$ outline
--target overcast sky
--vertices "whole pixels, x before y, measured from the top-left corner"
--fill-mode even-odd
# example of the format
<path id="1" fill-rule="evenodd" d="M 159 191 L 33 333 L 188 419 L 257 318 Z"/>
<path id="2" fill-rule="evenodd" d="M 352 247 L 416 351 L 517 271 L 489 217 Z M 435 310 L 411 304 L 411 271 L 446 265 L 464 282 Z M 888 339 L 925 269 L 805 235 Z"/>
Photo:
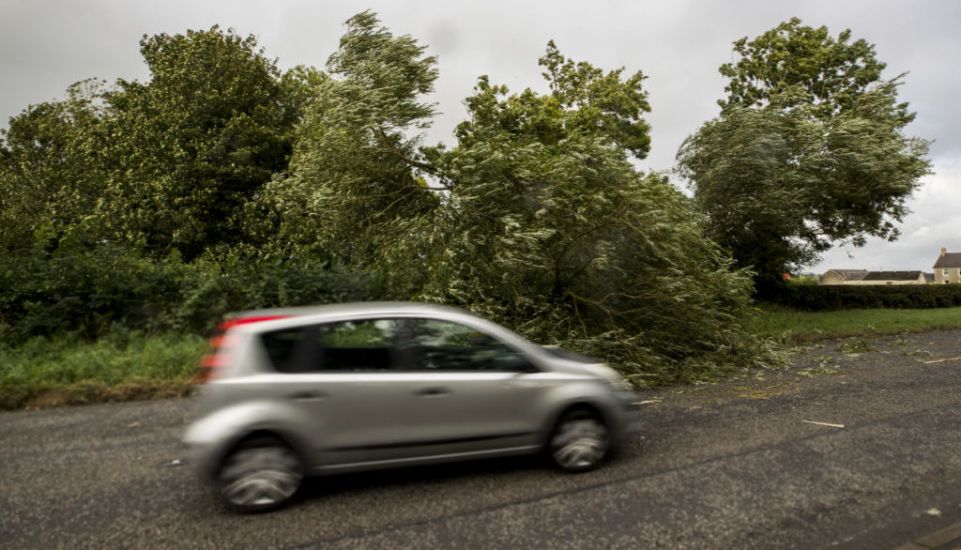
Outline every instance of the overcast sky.
<path id="1" fill-rule="evenodd" d="M 742 36 L 755 36 L 795 15 L 811 26 L 826 25 L 834 36 L 844 28 L 876 45 L 878 58 L 887 64 L 887 78 L 909 71 L 900 95 L 918 114 L 908 133 L 934 141 L 930 154 L 934 170 L 909 203 L 912 212 L 901 225 L 903 236 L 894 243 L 872 240 L 865 248 L 835 248 L 811 272 L 836 267 L 930 270 L 942 245 L 961 253 L 961 70 L 957 70 L 961 49 L 961 1 L 939 0 L 903 2 L 877 1 L 615 1 L 410 1 L 322 2 L 317 0 L 204 2 L 199 0 L 148 2 L 116 0 L 0 0 L 0 119 L 4 123 L 29 104 L 60 98 L 69 84 L 87 78 L 146 80 L 148 75 L 137 48 L 142 34 L 177 33 L 219 24 L 253 36 L 282 69 L 301 64 L 322 67 L 344 30 L 343 21 L 360 10 L 373 9 L 396 34 L 411 34 L 440 58 L 435 98 L 441 114 L 428 134 L 428 141 L 450 141 L 451 129 L 464 117 L 463 99 L 470 93 L 477 76 L 485 74 L 517 91 L 525 87 L 544 88 L 537 62 L 548 40 L 554 38 L 563 54 L 607 69 L 624 66 L 629 71 L 641 70 L 649 77 L 645 84 L 651 101 L 652 151 L 643 167 L 670 171 L 680 142 L 719 110 L 715 101 L 722 96 L 724 83 L 716 68 L 732 59 L 731 43 Z"/>

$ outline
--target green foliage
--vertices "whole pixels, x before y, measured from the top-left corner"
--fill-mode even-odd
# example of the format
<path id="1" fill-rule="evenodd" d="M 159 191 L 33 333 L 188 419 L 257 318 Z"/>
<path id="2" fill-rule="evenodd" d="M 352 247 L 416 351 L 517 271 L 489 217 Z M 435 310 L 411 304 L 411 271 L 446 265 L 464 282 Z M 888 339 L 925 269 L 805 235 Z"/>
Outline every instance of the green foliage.
<path id="1" fill-rule="evenodd" d="M 417 219 L 439 204 L 419 173 L 427 168 L 417 148 L 419 138 L 409 136 L 428 125 L 435 109 L 421 97 L 431 91 L 437 75 L 436 58 L 424 55 L 424 47 L 408 36 L 394 37 L 369 11 L 347 20 L 347 31 L 327 65 L 330 76 L 316 79 L 312 92 L 314 97 L 297 132 L 297 141 L 288 177 L 274 180 L 263 200 L 267 209 L 280 212 L 280 238 L 304 253 L 330 257 L 336 262 L 377 271 L 382 264 L 397 263 L 390 254 L 404 247 L 402 241 L 419 227 Z M 405 287 L 385 276 L 384 285 Z M 402 289 L 392 294 L 403 295 Z"/>
<path id="2" fill-rule="evenodd" d="M 174 256 L 154 261 L 146 258 L 136 249 L 113 245 L 79 246 L 61 246 L 51 252 L 36 246 L 21 254 L 0 257 L 0 313 L 0 338 L 9 342 L 21 341 L 30 336 L 63 333 L 76 333 L 91 339 L 118 325 L 151 329 L 163 324 L 184 276 L 179 258 Z"/>
<path id="3" fill-rule="evenodd" d="M 145 335 L 116 330 L 95 343 L 72 337 L 36 338 L 14 348 L 0 345 L 0 409 L 9 409 L 31 404 L 55 404 L 178 395 L 182 393 L 196 374 L 198 361 L 208 346 L 202 337 L 173 334 Z"/>
<path id="4" fill-rule="evenodd" d="M 773 302 L 801 310 L 814 311 L 848 309 L 864 309 L 881 308 L 904 309 L 945 308 L 961 306 L 961 285 L 825 285 L 821 286 L 805 285 L 796 286 L 788 285 L 770 298 Z"/>
<path id="5" fill-rule="evenodd" d="M 98 158 L 104 139 L 100 125 L 99 82 L 84 81 L 69 87 L 66 100 L 31 106 L 10 120 L 9 128 L 0 132 L 0 256 L 17 255 L 34 246 L 55 247 L 61 238 L 76 240 L 79 234 L 89 233 L 94 225 L 92 218 L 98 199 L 104 193 L 103 177 Z"/>
<path id="6" fill-rule="evenodd" d="M 861 40 L 849 43 L 850 31 L 844 31 L 835 41 L 824 28 L 812 29 L 793 19 L 749 42 L 743 39 L 734 44 L 741 60 L 721 67 L 722 74 L 730 78 L 720 117 L 709 121 L 684 142 L 678 154 L 679 172 L 692 183 L 699 208 L 708 215 L 708 235 L 731 251 L 739 266 L 753 268 L 762 287 L 777 283 L 782 272 L 808 264 L 839 240 L 861 246 L 868 235 L 894 240 L 899 234 L 896 224 L 906 213 L 905 202 L 929 170 L 926 141 L 905 136 L 902 130 L 914 118 L 906 103 L 897 103 L 897 90 L 901 77 L 885 81 L 879 77 L 884 65 L 875 59 L 873 47 Z"/>
<path id="7" fill-rule="evenodd" d="M 567 62 L 551 44 L 542 63 L 553 68 L 546 73 L 552 92 L 543 96 L 528 89 L 516 95 L 482 77 L 467 103 L 469 119 L 457 127 L 458 145 L 449 151 L 432 150 L 440 178 L 451 191 L 439 218 L 433 242 L 430 283 L 424 293 L 427 299 L 458 304 L 513 327 L 532 339 L 602 356 L 617 363 L 638 384 L 709 376 L 751 346 L 740 324 L 747 314 L 750 279 L 743 273 L 731 271 L 729 262 L 715 245 L 701 236 L 700 220 L 685 197 L 659 176 L 637 174 L 627 157 L 639 152 L 624 144 L 624 135 L 646 135 L 647 123 L 631 114 L 610 125 L 611 113 L 566 98 L 586 90 L 603 97 L 644 97 L 637 75 L 622 82 L 617 71 L 607 75 L 585 63 Z"/>
<path id="8" fill-rule="evenodd" d="M 730 80 L 724 90 L 730 95 L 717 103 L 726 111 L 737 107 L 761 107 L 771 104 L 781 109 L 813 104 L 820 118 L 828 119 L 857 105 L 861 96 L 879 82 L 885 65 L 876 59 L 874 46 L 862 39 L 851 42 L 851 30 L 845 29 L 835 39 L 824 26 L 813 28 L 802 24 L 796 16 L 750 41 L 745 37 L 734 42 L 734 51 L 738 56 L 738 62 L 721 65 L 719 73 Z M 906 105 L 903 114 L 907 115 Z"/>
<path id="9" fill-rule="evenodd" d="M 331 270 L 325 263 L 309 259 L 271 256 L 249 247 L 237 247 L 209 253 L 194 262 L 184 263 L 176 253 L 162 259 L 150 259 L 136 249 L 104 245 L 74 251 L 63 247 L 51 253 L 34 250 L 32 255 L 0 259 L 0 287 L 7 289 L 0 296 L 0 338 L 9 342 L 21 342 L 32 336 L 71 333 L 93 340 L 122 326 L 147 332 L 170 331 L 206 334 L 229 312 L 283 306 L 294 306 L 362 300 L 376 292 L 363 274 Z"/>
<path id="10" fill-rule="evenodd" d="M 236 246 L 207 253 L 187 268 L 178 299 L 172 301 L 166 328 L 192 332 L 209 333 L 218 321 L 230 312 L 278 307 L 290 307 L 366 300 L 377 292 L 365 274 L 332 269 L 325 263 L 309 257 L 288 257 L 247 246 Z"/>
<path id="11" fill-rule="evenodd" d="M 793 286 L 804 285 L 818 285 L 818 277 L 812 274 L 807 275 L 794 275 L 788 282 L 788 284 Z"/>
<path id="12" fill-rule="evenodd" d="M 0 336 L 39 362 L 36 371 L 58 385 L 81 384 L 78 395 L 111 397 L 114 385 L 128 382 L 129 358 L 148 353 L 109 343 L 125 326 L 147 334 L 207 332 L 228 311 L 383 298 L 432 300 L 462 305 L 539 340 L 612 360 L 638 384 L 710 378 L 731 367 L 763 364 L 774 356 L 745 331 L 751 282 L 718 245 L 705 238 L 705 218 L 661 175 L 640 173 L 632 163 L 650 151 L 649 106 L 641 72 L 608 71 L 564 57 L 552 41 L 540 61 L 550 91 L 513 93 L 482 76 L 466 104 L 470 117 L 456 128 L 454 147 L 422 147 L 421 134 L 436 114 L 427 98 L 437 77 L 436 60 L 411 36 L 395 36 L 368 11 L 348 19 L 345 33 L 324 71 L 301 66 L 282 74 L 253 40 L 219 28 L 143 38 L 139 46 L 151 76 L 146 82 L 119 81 L 109 89 L 91 81 L 72 87 L 66 100 L 34 106 L 13 119 L 0 144 Z M 10 374 L 19 404 L 34 398 L 40 383 Z M 87 366 L 51 375 L 46 369 L 58 359 Z M 844 140 L 861 141 L 860 127 L 853 123 Z M 779 132 L 792 121 L 764 120 Z M 51 358 L 37 356 L 41 347 L 51 346 Z"/>
<path id="13" fill-rule="evenodd" d="M 105 152 L 109 185 L 102 202 L 103 218 L 117 240 L 143 239 L 149 253 L 159 258 L 176 249 L 188 260 L 201 254 L 207 247 L 243 242 L 243 207 L 275 173 L 286 169 L 290 152 L 293 128 L 305 99 L 301 96 L 286 97 L 285 92 L 297 93 L 296 76 L 283 81 L 273 62 L 263 56 L 253 37 L 242 38 L 216 26 L 204 31 L 189 31 L 184 35 L 158 35 L 141 39 L 141 52 L 152 76 L 147 83 L 119 81 L 116 89 L 104 95 L 110 109 L 104 123 L 111 138 Z"/>
<path id="14" fill-rule="evenodd" d="M 606 73 L 586 62 L 577 63 L 561 55 L 554 42 L 549 40 L 546 54 L 539 60 L 539 64 L 546 69 L 543 75 L 549 82 L 552 97 L 566 113 L 567 130 L 591 134 L 600 130 L 609 136 L 613 141 L 639 159 L 645 158 L 650 148 L 650 127 L 642 117 L 651 110 L 641 83 L 646 78 L 640 70 L 622 81 L 623 68 Z"/>

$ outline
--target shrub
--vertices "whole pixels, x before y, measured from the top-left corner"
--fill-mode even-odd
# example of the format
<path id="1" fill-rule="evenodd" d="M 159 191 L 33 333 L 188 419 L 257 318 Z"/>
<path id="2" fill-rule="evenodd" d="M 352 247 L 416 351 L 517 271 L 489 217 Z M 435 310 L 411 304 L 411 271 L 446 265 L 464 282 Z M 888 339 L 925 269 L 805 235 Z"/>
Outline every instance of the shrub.
<path id="1" fill-rule="evenodd" d="M 20 254 L 5 256 L 0 261 L 0 322 L 4 339 L 9 342 L 21 341 L 29 337 L 62 333 L 75 333 L 87 338 L 95 338 L 116 324 L 141 329 L 153 328 L 179 292 L 183 275 L 180 259 L 175 255 L 162 260 L 146 259 L 133 248 L 105 244 L 89 248 L 62 247 L 52 252 L 36 246 Z"/>
<path id="2" fill-rule="evenodd" d="M 770 301 L 797 309 L 811 311 L 853 309 L 891 308 L 896 309 L 923 309 L 961 306 L 961 285 L 859 285 L 855 286 L 835 285 L 816 286 L 804 285 L 789 285 L 782 288 Z"/>
<path id="3" fill-rule="evenodd" d="M 376 297 L 377 291 L 364 275 L 329 268 L 326 262 L 310 257 L 286 257 L 263 254 L 252 247 L 238 246 L 232 249 L 209 254 L 189 266 L 189 275 L 183 282 L 179 298 L 171 304 L 170 328 L 182 331 L 205 333 L 210 331 L 215 323 L 228 312 L 276 307 L 289 307 L 351 301 L 361 301 Z"/>
<path id="4" fill-rule="evenodd" d="M 121 329 L 154 332 L 206 333 L 229 311 L 369 299 L 375 292 L 364 277 L 331 269 L 321 260 L 302 257 L 273 257 L 259 252 L 252 247 L 238 246 L 232 250 L 209 254 L 187 264 L 175 253 L 160 260 L 142 256 L 136 248 L 103 244 L 93 247 L 46 252 L 37 246 L 28 253 L 0 258 L 0 335 L 6 343 L 18 343 L 33 337 L 61 334 L 74 334 L 89 340 Z"/>

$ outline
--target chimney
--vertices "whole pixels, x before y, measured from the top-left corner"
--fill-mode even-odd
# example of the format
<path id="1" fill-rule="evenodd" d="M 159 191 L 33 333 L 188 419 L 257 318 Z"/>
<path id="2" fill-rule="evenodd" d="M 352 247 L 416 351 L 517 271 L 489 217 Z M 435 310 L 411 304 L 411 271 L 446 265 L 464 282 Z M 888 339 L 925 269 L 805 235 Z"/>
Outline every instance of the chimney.
<path id="1" fill-rule="evenodd" d="M 942 247 L 940 250 L 940 257 L 944 257 L 945 256 L 947 252 L 945 247 Z"/>

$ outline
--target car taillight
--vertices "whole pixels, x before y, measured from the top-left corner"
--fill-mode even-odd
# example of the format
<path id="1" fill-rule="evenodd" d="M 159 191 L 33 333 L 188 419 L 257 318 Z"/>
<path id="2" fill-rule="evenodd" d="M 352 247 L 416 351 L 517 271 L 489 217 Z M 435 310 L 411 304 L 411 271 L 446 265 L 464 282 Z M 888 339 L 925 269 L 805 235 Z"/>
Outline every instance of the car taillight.
<path id="1" fill-rule="evenodd" d="M 200 360 L 200 368 L 197 377 L 196 382 L 201 384 L 210 382 L 215 379 L 219 370 L 227 363 L 226 352 L 227 351 L 213 345 L 211 351 Z"/>
<path id="2" fill-rule="evenodd" d="M 231 328 L 241 325 L 286 318 L 290 315 L 266 315 L 235 318 L 229 319 L 219 324 L 216 333 L 210 340 L 210 352 L 203 357 L 200 362 L 200 367 L 197 378 L 197 383 L 206 383 L 216 379 L 223 367 L 227 365 L 230 359 L 231 344 L 228 332 Z"/>

